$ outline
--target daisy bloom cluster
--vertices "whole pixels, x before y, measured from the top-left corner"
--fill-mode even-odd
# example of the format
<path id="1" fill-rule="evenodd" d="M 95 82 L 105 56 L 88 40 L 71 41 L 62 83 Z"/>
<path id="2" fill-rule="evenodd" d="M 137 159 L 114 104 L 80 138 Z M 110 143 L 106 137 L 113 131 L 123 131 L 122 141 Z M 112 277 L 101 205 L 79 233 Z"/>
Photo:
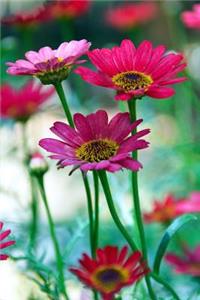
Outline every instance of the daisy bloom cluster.
<path id="1" fill-rule="evenodd" d="M 79 41 L 73 40 L 69 42 L 63 42 L 58 48 L 54 50 L 49 47 L 45 47 L 41 48 L 38 52 L 34 51 L 29 51 L 25 53 L 26 60 L 21 59 L 16 61 L 15 63 L 9 61 L 7 64 L 9 67 L 7 72 L 12 75 L 31 75 L 35 76 L 40 79 L 43 84 L 55 84 L 60 82 L 67 78 L 69 73 L 74 65 L 84 62 L 83 60 L 78 60 L 78 58 L 87 52 L 91 44 L 84 39 Z"/>
<path id="2" fill-rule="evenodd" d="M 46 9 L 47 13 L 49 16 L 49 18 L 54 19 L 64 18 L 71 19 L 78 17 L 88 11 L 88 10 L 90 6 L 90 1 L 86 0 L 77 1 L 71 0 L 54 0 L 56 1 L 52 1 L 47 4 Z"/>
<path id="3" fill-rule="evenodd" d="M 58 136 L 62 140 L 47 138 L 40 140 L 39 145 L 49 152 L 53 153 L 50 158 L 58 160 L 59 167 L 74 166 L 75 170 L 77 167 L 86 172 L 90 170 L 99 170 L 103 169 L 111 172 L 115 172 L 125 168 L 129 169 L 133 171 L 137 171 L 142 167 L 141 163 L 131 158 L 131 152 L 140 149 L 148 148 L 148 142 L 140 138 L 149 133 L 149 129 L 146 129 L 139 131 L 131 137 L 127 137 L 143 120 L 138 120 L 133 123 L 130 122 L 129 113 L 117 113 L 109 122 L 107 112 L 103 110 L 99 110 L 96 112 L 85 116 L 80 113 L 76 113 L 74 116 L 75 129 L 62 122 L 55 122 L 53 126 L 49 129 Z"/>
<path id="4" fill-rule="evenodd" d="M 25 11 L 19 12 L 9 16 L 4 16 L 6 17 L 2 18 L 1 23 L 5 25 L 12 25 L 22 27 L 30 27 L 37 26 L 38 24 L 48 20 L 48 16 L 46 13 L 45 7 L 43 6 L 39 6 L 29 11 Z"/>
<path id="5" fill-rule="evenodd" d="M 79 74 L 83 79 L 89 83 L 100 86 L 113 89 L 117 91 L 115 98 L 117 100 L 129 100 L 135 97 L 141 97 L 145 95 L 155 98 L 166 98 L 170 97 L 175 93 L 174 89 L 169 86 L 186 80 L 186 77 L 176 77 L 178 73 L 184 69 L 186 65 L 183 61 L 183 55 L 178 53 L 165 53 L 165 46 L 160 45 L 155 48 L 153 48 L 151 41 L 143 41 L 137 49 L 131 40 L 124 39 L 119 47 L 114 46 L 111 50 L 106 48 L 100 49 L 96 49 L 88 52 L 88 56 L 92 63 L 97 68 L 97 72 L 85 67 L 80 67 L 75 70 L 75 73 Z"/>
<path id="6" fill-rule="evenodd" d="M 200 29 L 200 4 L 197 4 L 193 5 L 193 10 L 191 11 L 185 11 L 181 14 L 181 18 L 185 26 L 189 28 L 196 29 Z"/>
<path id="7" fill-rule="evenodd" d="M 1 108 L 0 115 L 4 118 L 11 118 L 16 120 L 23 121 L 27 120 L 31 115 L 37 111 L 41 104 L 48 100 L 50 96 L 55 92 L 54 88 L 49 88 L 45 89 L 42 84 L 34 82 L 33 80 L 29 80 L 22 88 L 16 89 L 9 84 L 5 84 L 0 87 L 1 100 L 0 103 Z"/>
<path id="8" fill-rule="evenodd" d="M 3 241 L 10 235 L 11 231 L 9 229 L 4 231 L 2 231 L 3 229 L 4 223 L 2 222 L 0 222 L 0 260 L 5 260 L 9 257 L 8 256 L 7 254 L 2 254 L 1 250 L 6 248 L 16 243 L 14 242 L 16 241 L 11 240 L 7 241 Z"/>
<path id="9" fill-rule="evenodd" d="M 165 197 L 163 201 L 154 201 L 153 205 L 153 209 L 152 211 L 148 213 L 144 213 L 144 219 L 146 223 L 157 222 L 168 222 L 179 216 L 183 214 L 190 213 L 195 213 L 200 212 L 200 192 L 193 192 L 186 198 L 177 199 L 174 195 L 170 194 Z"/>
<path id="10" fill-rule="evenodd" d="M 176 255 L 173 253 L 168 253 L 165 257 L 166 261 L 173 267 L 174 267 L 175 272 L 181 274 L 186 274 L 197 277 L 200 277 L 200 245 L 197 246 L 192 250 L 187 247 L 184 247 L 184 256 L 179 257 L 181 256 Z"/>
<path id="11" fill-rule="evenodd" d="M 133 253 L 127 258 L 128 248 L 124 246 L 121 250 L 116 247 L 112 246 L 107 246 L 102 249 L 97 249 L 96 254 L 96 259 L 90 258 L 87 254 L 83 254 L 82 258 L 79 260 L 80 264 L 79 268 L 74 267 L 69 270 L 76 275 L 85 285 L 98 291 L 101 293 L 103 300 L 113 300 L 115 294 L 121 290 L 122 288 L 133 284 L 139 280 L 150 271 L 144 262 L 141 262 L 141 253 L 137 251 Z"/>
<path id="12" fill-rule="evenodd" d="M 157 7 L 156 3 L 150 2 L 152 3 L 143 2 L 141 3 L 128 3 L 109 9 L 106 13 L 105 18 L 108 24 L 114 27 L 115 28 L 122 30 L 126 30 L 147 22 L 155 17 L 157 12 Z"/>

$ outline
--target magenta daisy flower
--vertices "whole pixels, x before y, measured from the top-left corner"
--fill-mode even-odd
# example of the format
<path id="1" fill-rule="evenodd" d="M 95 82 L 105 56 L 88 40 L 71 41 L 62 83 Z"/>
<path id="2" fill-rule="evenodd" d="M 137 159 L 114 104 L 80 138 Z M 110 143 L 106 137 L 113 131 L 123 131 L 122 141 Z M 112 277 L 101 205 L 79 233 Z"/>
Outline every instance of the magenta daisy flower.
<path id="1" fill-rule="evenodd" d="M 3 230 L 3 224 L 4 226 L 3 222 L 0 222 L 0 246 L 0 250 L 8 247 L 16 243 L 12 240 L 8 241 L 4 241 L 4 239 L 5 239 L 9 236 L 11 232 L 10 230 L 5 230 L 7 231 L 1 232 L 2 228 Z M 5 260 L 9 257 L 7 256 L 9 255 L 5 254 L 0 253 L 0 260 Z"/>
<path id="2" fill-rule="evenodd" d="M 87 52 L 91 44 L 84 39 L 79 41 L 73 40 L 69 42 L 65 42 L 61 44 L 58 48 L 54 50 L 49 47 L 45 47 L 41 48 L 38 52 L 32 51 L 26 52 L 25 56 L 27 60 L 17 60 L 15 63 L 11 62 L 6 63 L 9 67 L 7 72 L 12 75 L 33 75 L 39 78 L 43 84 L 54 84 L 66 79 L 73 65 L 78 64 L 84 62 L 83 60 L 76 60 L 81 56 Z"/>
<path id="3" fill-rule="evenodd" d="M 183 70 L 186 65 L 183 61 L 183 57 L 182 54 L 172 53 L 165 53 L 165 48 L 162 44 L 153 49 L 152 43 L 149 41 L 143 41 L 136 50 L 134 43 L 129 40 L 123 40 L 120 47 L 114 47 L 110 49 L 105 48 L 101 49 L 97 49 L 88 52 L 89 59 L 90 59 L 97 69 L 97 72 L 91 70 L 85 67 L 78 67 L 74 72 L 78 74 L 86 81 L 92 84 L 117 90 L 116 100 L 128 100 L 134 97 L 141 97 L 145 95 L 155 98 L 164 98 L 171 97 L 174 93 L 174 89 L 170 87 L 173 84 L 186 80 L 186 77 L 176 77 L 177 73 Z"/>
<path id="4" fill-rule="evenodd" d="M 108 116 L 106 111 L 100 110 L 94 113 L 85 116 L 77 112 L 74 116 L 75 130 L 65 123 L 59 122 L 55 122 L 51 130 L 54 133 L 62 140 L 47 138 L 40 140 L 39 145 L 49 152 L 53 153 L 50 158 L 59 160 L 57 164 L 61 167 L 73 165 L 75 169 L 79 167 L 82 171 L 95 170 L 99 170 L 103 169 L 112 172 L 125 168 L 129 169 L 133 171 L 137 171 L 142 167 L 141 163 L 131 158 L 130 153 L 139 149 L 143 149 L 148 147 L 148 142 L 140 138 L 150 132 L 150 129 L 145 129 L 138 132 L 132 136 L 128 136 L 143 120 L 138 120 L 133 123 L 130 122 L 129 113 L 117 113 L 108 123 Z"/>

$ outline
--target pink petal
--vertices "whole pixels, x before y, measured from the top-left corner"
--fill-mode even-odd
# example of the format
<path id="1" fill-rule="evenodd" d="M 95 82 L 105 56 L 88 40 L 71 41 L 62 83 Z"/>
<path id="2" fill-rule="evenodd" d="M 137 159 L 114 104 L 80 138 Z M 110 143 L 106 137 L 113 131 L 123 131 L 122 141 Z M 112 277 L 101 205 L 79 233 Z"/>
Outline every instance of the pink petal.
<path id="1" fill-rule="evenodd" d="M 142 165 L 141 163 L 137 161 L 132 159 L 133 158 L 128 158 L 119 162 L 120 163 L 122 167 L 129 169 L 133 171 L 138 171 L 141 167 L 142 169 Z"/>
<path id="2" fill-rule="evenodd" d="M 164 98 L 168 98 L 174 95 L 175 93 L 174 89 L 173 88 L 165 87 L 152 87 L 147 91 L 147 95 L 153 98 L 164 99 Z"/>

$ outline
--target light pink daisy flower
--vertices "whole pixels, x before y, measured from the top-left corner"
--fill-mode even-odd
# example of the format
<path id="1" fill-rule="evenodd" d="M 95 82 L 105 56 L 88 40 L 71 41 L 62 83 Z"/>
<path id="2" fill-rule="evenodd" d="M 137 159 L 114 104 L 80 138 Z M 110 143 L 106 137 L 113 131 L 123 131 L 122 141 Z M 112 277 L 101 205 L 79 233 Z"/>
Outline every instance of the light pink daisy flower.
<path id="1" fill-rule="evenodd" d="M 76 60 L 81 56 L 87 52 L 91 44 L 84 39 L 79 41 L 73 40 L 69 42 L 65 42 L 61 44 L 58 48 L 54 50 L 49 47 L 45 47 L 41 48 L 38 52 L 33 51 L 29 51 L 25 53 L 26 60 L 21 59 L 16 61 L 15 63 L 9 61 L 7 64 L 9 67 L 7 72 L 12 75 L 33 75 L 39 78 L 43 84 L 55 84 L 62 81 L 62 80 L 66 79 L 73 65 L 78 64 L 84 62 L 83 60 Z"/>
<path id="2" fill-rule="evenodd" d="M 49 152 L 53 153 L 50 158 L 59 160 L 57 164 L 61 167 L 72 165 L 75 169 L 79 168 L 83 171 L 104 169 L 110 172 L 115 172 L 124 168 L 134 171 L 138 171 L 142 167 L 141 163 L 133 159 L 130 155 L 131 152 L 140 149 L 148 148 L 148 142 L 140 138 L 150 132 L 150 129 L 145 129 L 138 132 L 132 136 L 128 137 L 132 130 L 136 128 L 142 121 L 141 119 L 136 121 L 133 123 L 130 122 L 129 113 L 117 113 L 108 123 L 108 116 L 105 110 L 98 110 L 97 112 L 85 116 L 77 112 L 74 116 L 75 130 L 65 123 L 59 122 L 55 122 L 51 130 L 54 133 L 62 140 L 47 138 L 40 140 L 39 145 Z"/>
<path id="3" fill-rule="evenodd" d="M 129 100 L 135 97 L 139 98 L 146 95 L 155 98 L 166 98 L 170 97 L 175 93 L 174 89 L 169 86 L 186 80 L 186 77 L 176 77 L 177 74 L 184 69 L 186 65 L 183 61 L 183 55 L 179 53 L 165 53 L 165 46 L 161 45 L 154 48 L 150 41 L 143 41 L 137 49 L 131 40 L 124 39 L 119 47 L 114 47 L 110 49 L 105 48 L 101 49 L 97 49 L 88 52 L 88 56 L 92 63 L 97 68 L 97 72 L 85 67 L 78 67 L 75 71 L 75 73 L 80 75 L 82 79 L 92 84 L 116 90 L 117 94 L 115 97 L 116 100 Z"/>
<path id="4" fill-rule="evenodd" d="M 8 256 L 7 254 L 3 254 L 1 253 L 1 249 L 7 248 L 8 247 L 16 243 L 12 240 L 3 242 L 4 240 L 5 239 L 10 235 L 11 231 L 9 230 L 7 230 L 3 232 L 1 232 L 3 228 L 3 222 L 0 222 L 0 260 L 5 260 L 9 257 Z"/>

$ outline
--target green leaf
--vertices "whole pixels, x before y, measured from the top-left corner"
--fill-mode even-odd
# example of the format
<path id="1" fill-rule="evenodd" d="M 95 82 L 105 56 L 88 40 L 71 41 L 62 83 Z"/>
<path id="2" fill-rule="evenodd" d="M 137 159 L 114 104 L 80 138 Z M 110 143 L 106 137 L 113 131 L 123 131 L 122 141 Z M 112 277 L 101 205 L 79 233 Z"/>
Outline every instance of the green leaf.
<path id="1" fill-rule="evenodd" d="M 161 240 L 157 250 L 156 253 L 154 261 L 153 269 L 154 273 L 159 274 L 160 267 L 162 259 L 165 253 L 169 243 L 172 238 L 182 226 L 186 225 L 189 222 L 198 220 L 197 216 L 196 216 L 192 214 L 186 214 L 182 216 L 181 216 L 174 220 L 166 230 Z"/>

